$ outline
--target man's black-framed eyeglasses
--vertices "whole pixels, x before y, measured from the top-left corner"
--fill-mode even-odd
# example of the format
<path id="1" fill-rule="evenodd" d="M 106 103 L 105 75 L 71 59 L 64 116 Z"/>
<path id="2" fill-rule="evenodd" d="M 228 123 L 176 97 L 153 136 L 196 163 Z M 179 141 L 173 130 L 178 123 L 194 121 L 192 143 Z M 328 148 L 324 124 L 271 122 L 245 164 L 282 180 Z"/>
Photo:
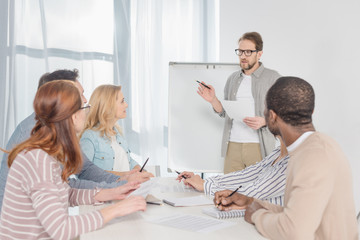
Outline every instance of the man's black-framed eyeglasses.
<path id="1" fill-rule="evenodd" d="M 80 109 L 78 110 L 83 109 L 89 110 L 91 106 L 90 104 L 85 104 L 84 106 L 79 108 Z"/>
<path id="2" fill-rule="evenodd" d="M 235 51 L 236 55 L 241 56 L 244 52 L 245 56 L 246 56 L 248 57 L 252 55 L 253 52 L 258 52 L 258 50 L 247 50 L 235 49 Z"/>

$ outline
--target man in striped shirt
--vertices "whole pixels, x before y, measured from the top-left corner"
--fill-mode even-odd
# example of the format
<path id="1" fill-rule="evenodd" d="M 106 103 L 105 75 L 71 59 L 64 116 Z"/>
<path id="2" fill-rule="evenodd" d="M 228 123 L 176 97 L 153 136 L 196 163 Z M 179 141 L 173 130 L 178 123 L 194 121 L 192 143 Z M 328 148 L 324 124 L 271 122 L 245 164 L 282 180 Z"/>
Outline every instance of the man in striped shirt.
<path id="1" fill-rule="evenodd" d="M 286 180 L 286 176 L 285 175 L 289 157 L 287 154 L 286 148 L 280 136 L 279 138 L 281 145 L 273 150 L 272 152 L 261 161 L 240 171 L 237 171 L 223 175 L 219 175 L 208 178 L 204 180 L 199 176 L 191 172 L 184 172 L 179 175 L 177 179 L 180 181 L 185 176 L 184 183 L 193 187 L 197 190 L 203 192 L 208 195 L 213 195 L 217 192 L 223 190 L 234 190 L 241 186 L 237 191 L 237 192 L 247 196 L 254 197 L 259 199 L 266 200 L 274 204 L 283 205 L 284 199 L 284 192 Z"/>

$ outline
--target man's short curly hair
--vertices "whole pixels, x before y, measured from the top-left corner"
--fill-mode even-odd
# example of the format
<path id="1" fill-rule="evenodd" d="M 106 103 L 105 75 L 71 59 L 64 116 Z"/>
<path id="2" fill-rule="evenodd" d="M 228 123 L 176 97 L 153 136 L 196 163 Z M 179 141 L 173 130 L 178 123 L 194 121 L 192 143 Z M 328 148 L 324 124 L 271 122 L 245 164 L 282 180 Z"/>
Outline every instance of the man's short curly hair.
<path id="1" fill-rule="evenodd" d="M 293 126 L 298 126 L 307 124 L 312 123 L 312 114 L 314 109 L 315 103 L 315 95 L 314 91 L 312 87 L 309 83 L 302 79 L 297 77 L 285 76 L 287 77 L 280 77 L 268 91 L 266 97 L 267 110 L 272 110 L 285 122 Z"/>

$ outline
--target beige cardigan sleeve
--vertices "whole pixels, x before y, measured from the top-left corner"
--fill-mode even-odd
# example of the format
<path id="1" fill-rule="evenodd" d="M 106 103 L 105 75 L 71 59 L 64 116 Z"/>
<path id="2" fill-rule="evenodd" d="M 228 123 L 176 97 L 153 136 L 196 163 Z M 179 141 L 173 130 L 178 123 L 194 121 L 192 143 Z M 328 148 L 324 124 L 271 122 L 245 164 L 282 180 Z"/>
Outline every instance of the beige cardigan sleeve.
<path id="1" fill-rule="evenodd" d="M 290 181 L 285 192 L 285 206 L 283 210 L 270 204 L 260 203 L 267 209 L 261 209 L 255 212 L 252 216 L 252 220 L 255 224 L 259 232 L 264 236 L 271 239 L 314 239 L 315 233 L 321 222 L 322 216 L 331 194 L 334 183 L 333 178 L 334 171 L 328 166 L 324 169 L 324 156 L 320 151 L 310 152 L 311 156 L 306 157 L 302 154 L 303 159 L 294 165 L 290 171 L 288 181 Z M 295 158 L 291 161 L 296 162 Z"/>
<path id="2" fill-rule="evenodd" d="M 279 212 L 282 212 L 283 210 L 283 206 L 278 205 L 274 204 L 271 203 L 267 201 L 264 201 L 256 199 L 253 201 L 256 202 L 260 204 L 262 206 L 267 210 L 271 210 L 269 211 L 277 213 Z"/>

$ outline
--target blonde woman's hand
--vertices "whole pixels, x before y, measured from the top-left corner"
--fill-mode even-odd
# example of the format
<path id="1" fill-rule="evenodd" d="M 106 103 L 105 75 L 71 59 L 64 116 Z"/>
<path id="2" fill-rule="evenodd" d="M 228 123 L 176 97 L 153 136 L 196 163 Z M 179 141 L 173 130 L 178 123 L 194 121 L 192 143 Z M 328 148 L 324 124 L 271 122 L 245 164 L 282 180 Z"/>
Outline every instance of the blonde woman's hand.
<path id="1" fill-rule="evenodd" d="M 152 173 L 144 171 L 140 172 L 138 170 L 133 172 L 127 176 L 126 176 L 125 180 L 129 181 L 127 182 L 136 181 L 142 183 L 148 181 L 151 177 L 155 177 L 154 176 Z"/>

